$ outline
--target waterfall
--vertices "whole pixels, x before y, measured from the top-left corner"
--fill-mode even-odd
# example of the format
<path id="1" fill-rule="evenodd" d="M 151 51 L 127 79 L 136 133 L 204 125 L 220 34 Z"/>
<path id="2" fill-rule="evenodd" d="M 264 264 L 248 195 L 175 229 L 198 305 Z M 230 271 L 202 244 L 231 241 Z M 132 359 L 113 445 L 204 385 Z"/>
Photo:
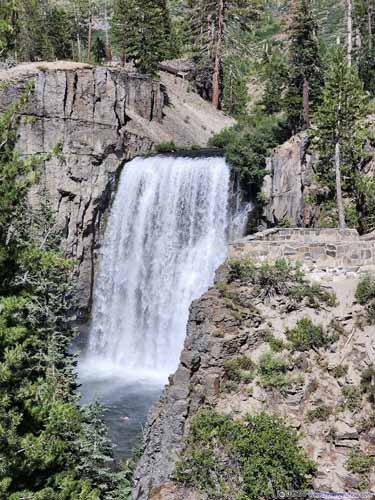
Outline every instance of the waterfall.
<path id="1" fill-rule="evenodd" d="M 157 156 L 149 158 L 138 158 L 127 164 L 123 171 L 114 203 L 109 219 L 94 293 L 93 312 L 87 359 L 97 371 L 102 366 L 138 377 L 157 375 L 165 377 L 176 369 L 183 345 L 191 302 L 205 292 L 213 282 L 215 270 L 225 260 L 227 251 L 229 170 L 223 158 L 177 158 L 165 156 Z"/>

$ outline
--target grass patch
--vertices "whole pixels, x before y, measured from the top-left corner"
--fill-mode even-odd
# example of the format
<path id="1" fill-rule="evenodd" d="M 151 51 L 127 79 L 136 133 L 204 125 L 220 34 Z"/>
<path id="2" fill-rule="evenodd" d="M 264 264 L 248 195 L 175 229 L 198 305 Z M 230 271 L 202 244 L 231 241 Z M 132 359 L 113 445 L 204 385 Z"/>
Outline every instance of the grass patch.
<path id="1" fill-rule="evenodd" d="M 298 435 L 294 429 L 285 425 L 279 418 L 263 413 L 258 416 L 248 416 L 243 421 L 235 422 L 228 416 L 222 416 L 211 410 L 206 410 L 197 415 L 192 421 L 187 447 L 177 464 L 175 476 L 176 480 L 204 492 L 208 500 L 255 500 L 273 497 L 276 491 L 294 488 L 305 489 L 310 487 L 311 477 L 315 470 L 315 465 L 305 454 L 299 445 Z"/>

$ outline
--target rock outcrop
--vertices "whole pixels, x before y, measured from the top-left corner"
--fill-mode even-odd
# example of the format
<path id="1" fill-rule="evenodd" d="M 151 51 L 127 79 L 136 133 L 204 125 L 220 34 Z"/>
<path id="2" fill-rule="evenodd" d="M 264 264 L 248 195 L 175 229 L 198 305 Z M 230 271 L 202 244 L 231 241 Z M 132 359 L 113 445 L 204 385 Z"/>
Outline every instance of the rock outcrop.
<path id="1" fill-rule="evenodd" d="M 304 226 L 309 224 L 311 217 L 305 202 L 308 188 L 311 183 L 313 158 L 307 152 L 308 141 L 305 134 L 300 134 L 293 137 L 288 141 L 276 149 L 272 156 L 267 160 L 267 168 L 268 174 L 265 178 L 262 193 L 265 200 L 265 204 L 264 217 L 268 224 L 273 226 L 282 224 L 282 223 L 294 226 Z"/>
<path id="2" fill-rule="evenodd" d="M 26 64 L 0 72 L 0 111 L 6 109 L 8 105 L 24 92 L 27 82 L 33 81 L 35 88 L 26 109 L 21 110 L 22 116 L 19 132 L 18 149 L 24 155 L 48 152 L 59 143 L 62 148 L 62 155 L 46 162 L 40 184 L 32 192 L 32 202 L 38 204 L 41 196 L 48 196 L 57 215 L 57 222 L 63 233 L 65 250 L 76 259 L 82 305 L 90 306 L 96 265 L 107 212 L 121 171 L 126 161 L 140 155 L 152 152 L 156 144 L 172 141 L 179 147 L 188 149 L 195 145 L 205 147 L 212 134 L 231 124 L 232 120 L 214 109 L 195 94 L 188 91 L 188 83 L 163 73 L 160 81 L 116 68 L 94 67 L 75 63 L 59 62 Z"/>
<path id="3" fill-rule="evenodd" d="M 361 392 L 360 383 L 362 372 L 373 363 L 375 358 L 375 327 L 366 322 L 364 308 L 356 303 L 354 296 L 361 274 L 375 270 L 374 262 L 368 263 L 365 255 L 360 259 L 362 243 L 375 251 L 375 241 L 361 241 L 355 231 L 315 230 L 271 230 L 260 238 L 232 243 L 231 257 L 241 260 L 249 257 L 252 244 L 286 248 L 294 243 L 306 249 L 318 247 L 323 242 L 338 246 L 345 243 L 357 245 L 358 259 L 355 265 L 345 268 L 337 256 L 336 265 L 327 266 L 326 258 L 303 261 L 307 279 L 320 284 L 322 289 L 336 294 L 337 301 L 325 303 L 318 307 L 305 298 L 294 302 L 282 295 L 258 296 L 252 284 L 239 280 L 228 280 L 228 268 L 225 264 L 217 273 L 217 285 L 192 304 L 185 345 L 177 372 L 173 375 L 160 400 L 151 411 L 145 434 L 145 447 L 135 475 L 134 499 L 202 500 L 207 497 L 199 491 L 188 489 L 173 481 L 176 461 L 186 445 L 191 420 L 201 408 L 208 407 L 237 419 L 249 414 L 257 414 L 264 410 L 282 417 L 284 421 L 299 431 L 302 438 L 301 443 L 306 452 L 317 464 L 317 473 L 314 479 L 314 488 L 321 491 L 352 491 L 360 487 L 361 478 L 348 468 L 348 458 L 353 450 L 360 450 L 368 456 L 375 456 L 375 437 L 372 424 L 368 425 L 371 405 L 366 395 Z M 237 356 L 247 356 L 257 366 L 263 354 L 270 351 L 270 337 L 276 338 L 281 345 L 279 356 L 289 363 L 288 377 L 292 383 L 283 391 L 262 384 L 257 374 L 251 379 L 228 386 L 227 362 Z M 296 352 L 287 348 L 286 332 L 304 318 L 309 318 L 314 324 L 322 326 L 326 334 L 335 339 L 325 347 Z M 283 253 L 284 257 L 293 261 L 301 260 L 300 255 Z M 375 472 L 373 468 L 369 478 L 370 484 L 374 484 Z"/>

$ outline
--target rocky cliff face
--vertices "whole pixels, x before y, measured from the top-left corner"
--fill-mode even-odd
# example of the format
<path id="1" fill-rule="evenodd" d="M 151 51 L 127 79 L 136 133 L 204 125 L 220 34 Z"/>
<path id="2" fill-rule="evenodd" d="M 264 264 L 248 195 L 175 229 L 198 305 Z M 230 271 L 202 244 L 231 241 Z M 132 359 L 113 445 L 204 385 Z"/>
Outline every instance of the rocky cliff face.
<path id="1" fill-rule="evenodd" d="M 22 119 L 19 131 L 18 148 L 23 155 L 48 152 L 59 143 L 62 147 L 62 156 L 46 162 L 40 184 L 32 192 L 32 201 L 37 204 L 42 196 L 48 196 L 57 215 L 57 223 L 63 232 L 66 252 L 77 260 L 77 269 L 83 306 L 90 305 L 95 270 L 107 212 L 119 175 L 126 161 L 140 155 L 152 152 L 156 144 L 173 140 L 177 146 L 189 148 L 193 145 L 204 146 L 212 134 L 231 124 L 231 120 L 215 110 L 196 95 L 189 92 L 187 86 L 181 79 L 162 74 L 161 82 L 114 68 L 92 67 L 81 64 L 63 62 L 59 63 L 39 63 L 22 65 L 7 71 L 0 71 L 0 111 L 4 109 L 23 92 L 28 81 L 34 81 L 35 90 L 26 109 L 22 111 Z"/>
<path id="2" fill-rule="evenodd" d="M 375 270 L 374 262 L 367 259 L 369 247 L 374 256 L 375 242 L 361 241 L 355 231 L 273 230 L 261 239 L 232 244 L 231 256 L 241 262 L 249 257 L 254 258 L 253 245 L 257 247 L 257 257 L 260 261 L 282 255 L 292 261 L 301 260 L 301 253 L 295 252 L 295 247 L 304 248 L 303 258 L 307 281 L 321 284 L 322 290 L 335 293 L 338 301 L 316 304 L 306 297 L 294 301 L 284 293 L 268 293 L 241 279 L 229 279 L 227 264 L 217 272 L 218 285 L 192 304 L 185 345 L 178 370 L 171 378 L 160 401 L 151 411 L 145 435 L 145 449 L 137 469 L 134 500 L 197 500 L 207 498 L 204 493 L 186 487 L 173 481 L 176 461 L 186 446 L 191 420 L 201 408 L 209 407 L 237 419 L 265 411 L 281 416 L 284 421 L 299 431 L 302 445 L 306 452 L 318 465 L 313 488 L 331 491 L 352 491 L 364 486 L 366 479 L 371 486 L 375 480 L 374 468 L 366 477 L 350 469 L 347 461 L 354 449 L 370 457 L 375 455 L 375 438 L 374 427 L 369 420 L 372 406 L 360 387 L 361 376 L 375 358 L 375 327 L 367 322 L 364 308 L 355 303 L 354 295 L 361 273 Z M 270 351 L 287 364 L 285 388 L 265 384 L 257 370 L 252 378 L 247 377 L 231 380 L 227 364 L 239 357 L 250 358 L 254 365 L 259 367 L 262 356 Z M 312 349 L 293 350 L 288 347 L 286 332 L 296 327 L 298 321 L 307 318 L 323 328 L 324 335 L 331 340 L 326 346 Z M 340 245 L 352 245 L 350 255 L 355 261 L 344 264 Z M 269 254 L 269 246 L 282 250 L 280 254 Z M 276 340 L 277 352 L 272 351 L 272 338 Z M 331 246 L 323 252 L 320 245 Z"/>
<path id="3" fill-rule="evenodd" d="M 269 225 L 277 225 L 285 223 L 295 226 L 304 226 L 313 223 L 314 215 L 306 205 L 306 199 L 312 182 L 313 168 L 313 158 L 307 153 L 308 143 L 306 135 L 300 134 L 295 136 L 275 150 L 274 154 L 268 159 L 267 166 L 268 175 L 265 178 L 262 193 L 266 202 L 264 213 L 264 217 Z"/>

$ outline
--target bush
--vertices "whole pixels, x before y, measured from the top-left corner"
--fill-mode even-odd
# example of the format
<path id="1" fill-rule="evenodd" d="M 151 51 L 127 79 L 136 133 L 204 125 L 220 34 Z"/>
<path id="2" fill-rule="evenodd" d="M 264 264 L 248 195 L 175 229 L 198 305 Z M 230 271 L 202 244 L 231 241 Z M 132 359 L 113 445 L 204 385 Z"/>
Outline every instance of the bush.
<path id="1" fill-rule="evenodd" d="M 270 352 L 265 354 L 261 357 L 259 362 L 258 373 L 260 377 L 260 384 L 265 387 L 275 388 L 283 392 L 295 382 L 288 374 L 289 365 L 287 361 L 280 357 L 275 356 Z"/>
<path id="2" fill-rule="evenodd" d="M 299 266 L 295 266 L 284 259 L 277 260 L 274 264 L 264 263 L 258 266 L 251 260 L 242 259 L 244 260 L 231 260 L 229 264 L 230 269 L 229 278 L 230 281 L 238 280 L 256 285 L 262 291 L 264 296 L 279 295 L 286 295 L 291 285 L 297 283 L 303 283 L 304 275 Z"/>
<path id="3" fill-rule="evenodd" d="M 362 399 L 361 392 L 358 388 L 353 386 L 347 385 L 342 388 L 342 393 L 344 398 L 344 402 L 343 403 L 344 407 L 352 411 L 354 411 L 360 408 Z"/>
<path id="4" fill-rule="evenodd" d="M 332 408 L 331 408 L 324 404 L 322 404 L 317 407 L 311 410 L 307 413 L 307 417 L 308 421 L 313 422 L 318 420 L 323 421 L 327 419 L 332 413 Z"/>
<path id="5" fill-rule="evenodd" d="M 289 291 L 289 296 L 294 302 L 298 304 L 303 300 L 307 299 L 307 305 L 313 308 L 319 308 L 321 303 L 324 303 L 329 306 L 332 307 L 336 305 L 336 298 L 335 294 L 327 291 L 323 289 L 320 285 L 316 284 L 307 283 L 304 283 L 293 286 Z"/>
<path id="6" fill-rule="evenodd" d="M 263 413 L 258 416 L 247 416 L 244 421 L 234 422 L 229 416 L 220 416 L 215 411 L 205 410 L 193 419 L 188 440 L 188 445 L 176 467 L 176 480 L 197 488 L 206 494 L 208 499 L 233 500 L 233 491 L 237 492 L 236 499 L 241 500 L 256 500 L 274 496 L 278 490 L 303 489 L 310 487 L 310 476 L 315 470 L 315 464 L 306 457 L 298 442 L 298 436 L 295 430 L 285 425 L 279 418 Z"/>
<path id="7" fill-rule="evenodd" d="M 286 345 L 282 339 L 272 336 L 270 337 L 269 337 L 268 341 L 271 351 L 278 353 L 283 351 L 287 347 Z"/>
<path id="8" fill-rule="evenodd" d="M 371 300 L 375 299 L 375 276 L 366 275 L 360 282 L 357 288 L 355 296 L 358 303 L 362 305 L 367 305 Z"/>
<path id="9" fill-rule="evenodd" d="M 239 174 L 243 185 L 250 193 L 255 194 L 260 191 L 266 172 L 266 160 L 274 148 L 289 138 L 285 128 L 285 120 L 260 113 L 256 113 L 239 119 L 236 125 L 222 131 L 210 140 L 211 145 L 224 149 L 226 158 L 229 162 Z"/>
<path id="10" fill-rule="evenodd" d="M 307 351 L 311 349 L 325 347 L 331 343 L 332 337 L 325 335 L 322 327 L 318 325 L 314 325 L 310 318 L 303 318 L 297 322 L 295 328 L 286 330 L 286 335 L 288 340 L 291 344 L 292 348 L 297 351 Z"/>
<path id="11" fill-rule="evenodd" d="M 357 288 L 355 296 L 358 303 L 362 305 L 367 306 L 368 317 L 370 324 L 375 324 L 375 277 L 370 275 L 366 275 L 360 282 Z"/>
<path id="12" fill-rule="evenodd" d="M 224 366 L 227 379 L 231 381 L 248 383 L 252 381 L 253 378 L 254 364 L 250 358 L 245 356 L 239 356 L 226 361 Z"/>
<path id="13" fill-rule="evenodd" d="M 352 450 L 348 460 L 346 464 L 348 469 L 353 473 L 362 474 L 368 474 L 371 470 L 375 463 L 375 457 L 369 456 L 362 452 L 357 448 Z"/>
<path id="14" fill-rule="evenodd" d="M 375 402 L 375 366 L 371 364 L 371 366 L 364 370 L 361 375 L 361 388 L 363 393 L 367 394 L 369 401 L 373 403 Z"/>
<path id="15" fill-rule="evenodd" d="M 307 281 L 303 272 L 298 264 L 293 264 L 284 259 L 277 260 L 274 264 L 264 263 L 257 265 L 252 260 L 246 259 L 233 259 L 229 261 L 229 282 L 237 280 L 255 285 L 258 295 L 264 298 L 276 295 L 284 295 L 289 297 L 293 303 L 299 304 L 302 300 L 306 298 L 310 307 L 318 307 L 322 301 L 330 306 L 335 305 L 336 301 L 335 295 L 326 291 L 316 284 L 312 284 Z"/>
<path id="16" fill-rule="evenodd" d="M 348 370 L 348 366 L 346 365 L 338 365 L 331 370 L 334 377 L 338 379 L 343 377 L 347 374 Z"/>
<path id="17" fill-rule="evenodd" d="M 156 152 L 161 153 L 168 153 L 175 152 L 179 149 L 178 148 L 174 142 L 172 141 L 168 142 L 164 142 L 157 145 L 156 146 Z"/>

